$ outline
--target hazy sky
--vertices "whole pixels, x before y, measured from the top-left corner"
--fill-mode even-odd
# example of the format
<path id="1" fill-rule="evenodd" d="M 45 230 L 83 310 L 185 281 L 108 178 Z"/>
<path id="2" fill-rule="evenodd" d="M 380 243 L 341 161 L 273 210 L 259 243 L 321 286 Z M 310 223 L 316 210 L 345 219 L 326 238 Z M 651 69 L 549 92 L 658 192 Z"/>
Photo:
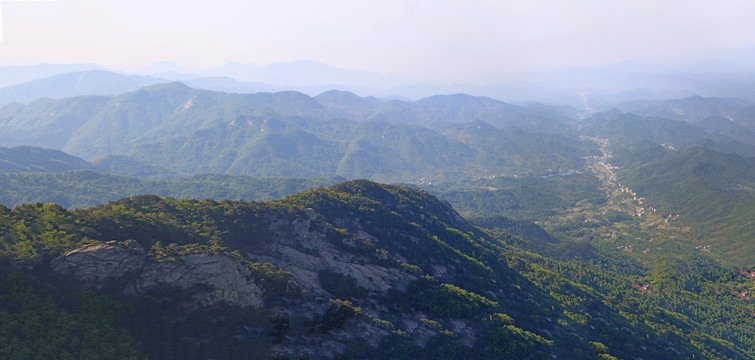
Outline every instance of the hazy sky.
<path id="1" fill-rule="evenodd" d="M 187 66 L 204 68 L 218 66 L 230 61 L 260 65 L 304 59 L 313 60 L 343 68 L 394 74 L 418 75 L 453 80 L 473 79 L 485 74 L 578 65 L 598 65 L 627 60 L 665 64 L 673 64 L 705 57 L 719 50 L 755 46 L 755 0 L 680 1 L 660 0 L 508 0 L 486 1 L 411 0 L 401 1 L 322 0 L 314 1 L 278 0 L 207 0 L 64 0 L 44 1 L 0 0 L 3 32 L 0 47 L 0 64 L 62 63 L 87 62 L 123 67 L 169 61 Z"/>

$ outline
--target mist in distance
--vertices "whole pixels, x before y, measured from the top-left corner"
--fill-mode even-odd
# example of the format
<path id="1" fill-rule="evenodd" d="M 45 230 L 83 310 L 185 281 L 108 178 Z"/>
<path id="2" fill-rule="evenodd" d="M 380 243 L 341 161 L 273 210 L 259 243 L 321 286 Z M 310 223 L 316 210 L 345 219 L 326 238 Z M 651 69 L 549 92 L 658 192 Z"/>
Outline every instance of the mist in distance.
<path id="1" fill-rule="evenodd" d="M 294 89 L 313 95 L 334 87 L 366 96 L 418 98 L 439 93 L 465 93 L 488 96 L 507 101 L 540 100 L 575 104 L 598 94 L 623 100 L 641 96 L 655 99 L 688 96 L 735 96 L 755 101 L 755 92 L 749 84 L 755 72 L 755 24 L 748 18 L 755 10 L 753 2 L 729 0 L 713 4 L 703 1 L 678 2 L 670 1 L 601 2 L 583 0 L 570 2 L 540 1 L 475 2 L 462 5 L 452 1 L 328 1 L 313 3 L 300 1 L 254 2 L 223 0 L 210 3 L 202 1 L 9 1 L 2 1 L 2 41 L 0 45 L 0 65 L 69 64 L 96 64 L 84 68 L 101 68 L 171 80 L 194 81 L 193 85 L 218 90 L 243 92 Z M 60 73 L 47 69 L 24 77 L 16 68 L 0 85 L 7 86 Z"/>

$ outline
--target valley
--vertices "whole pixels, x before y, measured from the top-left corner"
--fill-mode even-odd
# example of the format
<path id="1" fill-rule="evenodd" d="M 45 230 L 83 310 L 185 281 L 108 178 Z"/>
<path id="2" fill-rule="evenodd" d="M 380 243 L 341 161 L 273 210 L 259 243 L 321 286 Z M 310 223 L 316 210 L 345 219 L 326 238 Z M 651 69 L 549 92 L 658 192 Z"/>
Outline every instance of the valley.
<path id="1" fill-rule="evenodd" d="M 755 359 L 755 36 L 755 2 L 576 1 L 237 1 L 0 0 L 0 360 L 58 359 L 137 360 L 750 360 Z"/>
<path id="2" fill-rule="evenodd" d="M 585 240 L 596 246 L 609 250 L 616 250 L 629 253 L 642 262 L 650 264 L 654 261 L 661 261 L 670 253 L 689 253 L 693 247 L 689 229 L 677 221 L 682 214 L 663 214 L 651 205 L 655 201 L 644 197 L 622 183 L 619 171 L 621 167 L 612 164 L 613 157 L 609 149 L 609 139 L 589 139 L 600 144 L 603 155 L 586 158 L 586 171 L 594 175 L 600 182 L 600 186 L 597 190 L 605 194 L 605 202 L 598 204 L 592 204 L 585 202 L 578 202 L 575 207 L 564 213 L 558 214 L 536 223 L 541 223 L 546 230 L 557 236 L 560 234 L 564 240 L 573 239 L 579 241 Z"/>
<path id="3" fill-rule="evenodd" d="M 378 99 L 335 90 L 311 96 L 296 92 L 229 94 L 169 83 L 148 86 L 118 95 L 83 95 L 0 107 L 0 163 L 0 283 L 12 291 L 0 296 L 0 330 L 14 346 L 0 349 L 2 358 L 20 358 L 37 348 L 42 355 L 61 350 L 73 358 L 92 351 L 104 358 L 261 358 L 363 358 L 450 359 L 549 358 L 748 359 L 755 354 L 753 319 L 755 313 L 752 234 L 755 141 L 747 136 L 744 117 L 727 126 L 740 131 L 713 131 L 701 116 L 746 113 L 748 103 L 692 98 L 681 101 L 625 104 L 622 108 L 640 113 L 595 110 L 583 117 L 578 110 L 540 104 L 513 105 L 493 99 L 462 94 L 433 96 L 415 101 Z M 690 121 L 652 117 L 684 106 L 698 110 Z M 55 340 L 52 347 L 37 344 L 26 335 Z M 38 314 L 26 304 L 51 310 Z"/>

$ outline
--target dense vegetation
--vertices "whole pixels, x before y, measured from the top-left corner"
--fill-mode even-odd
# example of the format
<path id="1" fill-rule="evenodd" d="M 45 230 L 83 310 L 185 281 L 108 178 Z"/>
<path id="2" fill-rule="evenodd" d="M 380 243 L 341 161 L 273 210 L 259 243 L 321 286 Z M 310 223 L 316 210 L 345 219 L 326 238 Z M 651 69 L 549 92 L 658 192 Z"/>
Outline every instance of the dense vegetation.
<path id="1" fill-rule="evenodd" d="M 91 164 L 81 159 L 59 151 L 38 148 L 27 146 L 21 146 L 23 147 L 7 148 L 0 147 L 0 173 L 39 172 L 61 172 L 91 168 Z"/>
<path id="2" fill-rule="evenodd" d="M 588 118 L 583 121 L 584 128 L 580 132 L 585 135 L 613 139 L 613 152 L 618 155 L 628 149 L 633 150 L 639 149 L 648 143 L 663 144 L 668 147 L 683 150 L 698 146 L 721 152 L 733 153 L 745 156 L 755 156 L 755 137 L 736 138 L 716 133 L 710 133 L 700 126 L 687 121 L 662 118 L 643 117 L 630 113 L 623 113 L 616 110 L 608 112 L 599 113 Z"/>
<path id="3" fill-rule="evenodd" d="M 8 145 L 30 145 L 61 150 L 94 161 L 97 169 L 124 175 L 153 176 L 213 173 L 275 177 L 341 176 L 348 179 L 361 178 L 393 182 L 452 181 L 509 172 L 513 174 L 536 174 L 550 168 L 573 167 L 592 150 L 580 141 L 572 131 L 569 135 L 555 134 L 567 130 L 567 118 L 482 97 L 459 95 L 433 97 L 414 102 L 389 101 L 328 94 L 315 98 L 294 92 L 247 94 L 229 94 L 193 89 L 177 83 L 152 86 L 114 97 L 77 97 L 60 100 L 41 100 L 28 105 L 12 104 L 0 109 L 0 143 Z M 480 134 L 472 129 L 456 128 L 446 131 L 439 126 L 468 123 L 485 121 L 500 129 L 516 128 L 521 130 L 499 131 L 505 137 L 496 139 L 495 133 Z M 511 141 L 517 142 L 514 146 L 504 145 Z M 427 119 L 440 119 L 428 124 Z"/>
<path id="4" fill-rule="evenodd" d="M 536 220 L 545 218 L 556 213 L 566 211 L 582 203 L 600 204 L 605 202 L 605 196 L 598 189 L 601 185 L 600 181 L 590 173 L 577 173 L 549 173 L 544 175 L 513 178 L 505 177 L 499 177 L 488 179 L 481 179 L 460 185 L 440 185 L 426 187 L 438 196 L 450 202 L 458 211 L 466 216 L 481 217 L 499 215 L 516 219 Z"/>
<path id="5" fill-rule="evenodd" d="M 142 194 L 153 194 L 170 197 L 190 199 L 229 199 L 253 201 L 262 201 L 275 199 L 308 189 L 332 185 L 340 180 L 336 178 L 255 178 L 244 176 L 209 174 L 169 180 L 152 180 L 101 173 L 89 170 L 80 170 L 62 173 L 24 173 L 0 174 L 0 182 L 4 183 L 0 191 L 0 204 L 11 206 L 33 203 L 55 203 L 67 208 L 84 208 L 106 203 L 125 197 Z"/>
<path id="6" fill-rule="evenodd" d="M 0 245 L 4 258 L 37 270 L 24 274 L 4 268 L 3 279 L 17 283 L 12 301 L 3 297 L 2 314 L 18 320 L 22 310 L 16 304 L 28 303 L 52 310 L 18 325 L 4 325 L 10 332 L 42 332 L 45 326 L 75 318 L 72 327 L 100 329 L 97 334 L 118 333 L 122 336 L 82 337 L 79 347 L 66 348 L 75 358 L 80 350 L 130 347 L 133 358 L 181 354 L 181 358 L 237 358 L 241 349 L 268 355 L 275 351 L 274 342 L 286 347 L 307 345 L 292 343 L 298 334 L 321 334 L 323 342 L 342 329 L 357 336 L 362 326 L 377 326 L 385 334 L 376 350 L 360 342 L 347 343 L 346 357 L 407 358 L 530 358 L 599 356 L 603 358 L 691 358 L 742 359 L 755 355 L 751 314 L 755 306 L 749 298 L 741 298 L 733 291 L 755 290 L 754 281 L 700 253 L 690 258 L 667 258 L 662 265 L 649 266 L 621 254 L 605 252 L 586 243 L 558 244 L 552 238 L 532 239 L 541 232 L 530 230 L 528 237 L 515 222 L 498 221 L 497 232 L 484 233 L 459 217 L 448 205 L 419 190 L 357 181 L 302 193 L 271 203 L 196 201 L 153 197 L 135 197 L 88 209 L 71 211 L 52 204 L 27 205 L 1 211 L 0 224 L 4 229 Z M 156 293 L 148 297 L 124 297 L 118 294 L 85 295 L 75 286 L 66 286 L 44 270 L 47 260 L 83 243 L 135 240 L 154 254 L 237 251 L 252 254 L 265 242 L 273 241 L 276 218 L 286 213 L 294 219 L 307 209 L 313 209 L 322 221 L 322 232 L 341 252 L 337 257 L 390 268 L 404 269 L 415 276 L 408 289 L 378 295 L 357 286 L 349 275 L 323 272 L 318 277 L 334 298 L 314 318 L 280 317 L 269 310 L 213 309 L 197 312 L 177 306 L 172 300 L 181 293 Z M 263 286 L 277 296 L 267 296 L 270 306 L 284 298 L 300 296 L 287 291 L 285 272 L 271 265 L 260 267 L 249 262 Z M 519 246 L 532 241 L 538 242 L 543 254 L 536 254 Z M 238 324 L 261 329 L 264 334 L 248 337 Z M 312 297 L 299 304 L 318 303 Z M 117 341 L 119 345 L 106 345 L 102 341 Z M 7 358 L 24 358 L 14 352 Z"/>
<path id="7" fill-rule="evenodd" d="M 662 157 L 643 166 L 628 168 L 621 172 L 625 182 L 641 195 L 651 199 L 650 204 L 656 207 L 665 214 L 678 215 L 678 220 L 690 228 L 695 245 L 714 246 L 716 253 L 726 258 L 728 262 L 743 265 L 752 265 L 752 260 L 755 256 L 755 250 L 752 246 L 752 239 L 755 234 L 755 227 L 751 221 L 755 215 L 755 158 L 744 158 L 736 155 L 719 153 L 700 148 L 694 148 L 684 152 Z"/>
<path id="8" fill-rule="evenodd" d="M 104 155 L 89 162 L 59 151 L 32 147 L 0 148 L 0 220 L 0 358 L 336 358 L 455 359 L 546 358 L 747 359 L 755 358 L 753 239 L 755 146 L 750 105 L 734 100 L 693 98 L 665 101 L 625 103 L 617 109 L 577 120 L 577 111 L 540 105 L 521 106 L 460 94 L 409 101 L 385 101 L 332 90 L 312 98 L 300 93 L 229 94 L 192 89 L 178 83 L 151 86 L 118 96 L 85 96 L 0 107 L 0 141 L 4 146 L 32 145 L 65 150 L 87 158 Z M 61 258 L 84 249 L 128 249 L 144 263 L 181 266 L 191 259 L 218 256 L 234 264 L 260 289 L 260 306 L 191 302 L 210 285 L 137 290 L 135 273 L 113 274 L 113 282 L 94 284 L 54 270 Z M 334 183 L 356 178 L 411 184 L 415 188 L 383 185 L 365 180 Z"/>

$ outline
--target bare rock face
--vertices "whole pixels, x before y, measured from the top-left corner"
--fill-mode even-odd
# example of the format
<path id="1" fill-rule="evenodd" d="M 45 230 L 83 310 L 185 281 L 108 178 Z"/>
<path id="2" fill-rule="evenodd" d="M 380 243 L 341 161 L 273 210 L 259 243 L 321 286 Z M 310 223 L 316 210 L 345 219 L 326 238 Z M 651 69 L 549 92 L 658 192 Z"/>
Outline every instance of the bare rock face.
<path id="1" fill-rule="evenodd" d="M 192 296 L 200 305 L 210 305 L 223 302 L 245 307 L 249 306 L 258 307 L 262 306 L 262 290 L 252 281 L 250 270 L 234 258 L 224 255 L 213 255 L 192 254 L 183 256 L 175 261 L 149 262 L 142 271 L 139 277 L 130 283 L 124 292 L 137 294 L 165 286 L 187 289 L 201 289 Z"/>
<path id="2" fill-rule="evenodd" d="M 292 219 L 279 214 L 272 215 L 268 220 L 273 231 L 270 239 L 261 247 L 245 255 L 254 261 L 270 263 L 292 274 L 292 279 L 301 287 L 315 294 L 329 295 L 320 283 L 318 272 L 325 270 L 352 278 L 358 286 L 367 290 L 372 294 L 384 294 L 393 289 L 403 291 L 418 277 L 399 267 L 389 267 L 373 264 L 367 258 L 344 251 L 343 247 L 355 246 L 347 241 L 339 244 L 327 239 L 326 234 L 319 230 L 317 213 L 311 209 L 306 209 L 303 213 Z M 364 241 L 378 242 L 375 238 L 360 230 L 357 235 Z"/>
<path id="3" fill-rule="evenodd" d="M 126 294 L 142 294 L 153 290 L 173 287 L 188 290 L 192 295 L 194 302 L 204 306 L 223 303 L 246 307 L 262 307 L 262 290 L 253 281 L 250 270 L 235 258 L 225 255 L 191 254 L 168 260 L 158 261 L 146 255 L 141 248 L 112 243 L 105 243 L 85 246 L 70 251 L 50 262 L 53 272 L 70 276 L 87 285 L 98 288 L 117 287 Z"/>
<path id="4" fill-rule="evenodd" d="M 82 282 L 100 288 L 104 287 L 113 280 L 140 272 L 146 263 L 147 259 L 142 248 L 131 248 L 121 245 L 110 243 L 104 243 L 83 246 L 69 251 L 63 255 L 52 260 L 51 265 L 54 272 L 72 276 Z"/>

